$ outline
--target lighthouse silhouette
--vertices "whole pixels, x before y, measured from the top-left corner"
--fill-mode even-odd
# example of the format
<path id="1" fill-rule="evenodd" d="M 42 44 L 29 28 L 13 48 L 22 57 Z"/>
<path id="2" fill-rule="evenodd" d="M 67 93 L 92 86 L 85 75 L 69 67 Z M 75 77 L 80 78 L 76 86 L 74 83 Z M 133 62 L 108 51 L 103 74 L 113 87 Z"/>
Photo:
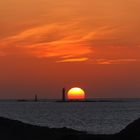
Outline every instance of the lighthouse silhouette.
<path id="1" fill-rule="evenodd" d="M 66 101 L 66 89 L 64 87 L 62 90 L 62 101 L 66 102 L 64 101 Z"/>

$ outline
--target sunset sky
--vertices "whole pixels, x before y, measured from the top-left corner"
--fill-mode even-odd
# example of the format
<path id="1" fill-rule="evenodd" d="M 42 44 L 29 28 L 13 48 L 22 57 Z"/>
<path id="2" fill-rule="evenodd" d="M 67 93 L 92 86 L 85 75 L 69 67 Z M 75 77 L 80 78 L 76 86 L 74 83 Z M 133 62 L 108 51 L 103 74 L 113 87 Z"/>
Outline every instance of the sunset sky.
<path id="1" fill-rule="evenodd" d="M 140 97 L 140 0 L 27 0 L 1 0 L 0 3 L 0 98 L 30 98 L 34 96 L 34 94 L 38 94 L 40 98 L 61 98 L 61 90 L 64 85 L 67 89 L 77 86 L 85 89 L 88 98 L 135 98 Z"/>

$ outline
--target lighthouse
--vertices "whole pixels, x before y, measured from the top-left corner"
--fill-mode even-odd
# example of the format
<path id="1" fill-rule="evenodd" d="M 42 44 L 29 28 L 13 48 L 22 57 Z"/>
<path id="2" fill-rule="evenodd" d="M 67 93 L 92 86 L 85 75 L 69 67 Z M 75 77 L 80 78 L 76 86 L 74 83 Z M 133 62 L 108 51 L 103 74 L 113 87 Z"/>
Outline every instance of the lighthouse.
<path id="1" fill-rule="evenodd" d="M 62 90 L 62 101 L 66 101 L 66 97 L 65 92 L 66 94 L 66 89 L 64 87 Z"/>
<path id="2" fill-rule="evenodd" d="M 36 93 L 35 96 L 35 97 L 34 101 L 37 102 L 38 101 L 38 97 Z"/>

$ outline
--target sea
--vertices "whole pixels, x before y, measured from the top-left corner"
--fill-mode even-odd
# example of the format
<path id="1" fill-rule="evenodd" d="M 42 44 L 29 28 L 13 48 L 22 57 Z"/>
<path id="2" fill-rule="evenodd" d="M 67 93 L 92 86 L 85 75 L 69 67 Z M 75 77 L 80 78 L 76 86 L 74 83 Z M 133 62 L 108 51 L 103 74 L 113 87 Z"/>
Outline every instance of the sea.
<path id="1" fill-rule="evenodd" d="M 126 126 L 135 120 L 139 118 L 140 118 L 140 99 L 128 99 L 118 100 L 112 99 L 110 100 L 98 100 L 91 102 L 67 102 L 45 101 L 40 101 L 36 102 L 28 101 L 0 101 L 0 116 L 12 119 L 21 121 L 27 123 L 40 126 L 46 126 L 52 128 L 60 128 L 64 127 L 71 128 L 76 130 L 85 131 L 89 133 L 96 134 L 113 134 L 118 132 L 125 128 Z"/>

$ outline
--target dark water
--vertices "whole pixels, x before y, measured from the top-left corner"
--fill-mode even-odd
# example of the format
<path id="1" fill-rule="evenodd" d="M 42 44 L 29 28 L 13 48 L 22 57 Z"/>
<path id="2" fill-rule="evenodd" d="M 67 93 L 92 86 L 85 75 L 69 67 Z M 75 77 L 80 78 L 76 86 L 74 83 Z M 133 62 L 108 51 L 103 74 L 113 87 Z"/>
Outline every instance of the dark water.
<path id="1" fill-rule="evenodd" d="M 0 102 L 0 116 L 9 117 L 7 118 L 15 119 L 32 124 L 44 126 L 55 127 L 65 127 L 72 128 L 78 130 L 82 130 L 87 131 L 91 133 L 114 133 L 118 132 L 131 122 L 140 117 L 140 101 L 125 101 L 123 102 L 87 102 L 83 103 L 77 102 L 69 103 L 47 102 Z"/>

